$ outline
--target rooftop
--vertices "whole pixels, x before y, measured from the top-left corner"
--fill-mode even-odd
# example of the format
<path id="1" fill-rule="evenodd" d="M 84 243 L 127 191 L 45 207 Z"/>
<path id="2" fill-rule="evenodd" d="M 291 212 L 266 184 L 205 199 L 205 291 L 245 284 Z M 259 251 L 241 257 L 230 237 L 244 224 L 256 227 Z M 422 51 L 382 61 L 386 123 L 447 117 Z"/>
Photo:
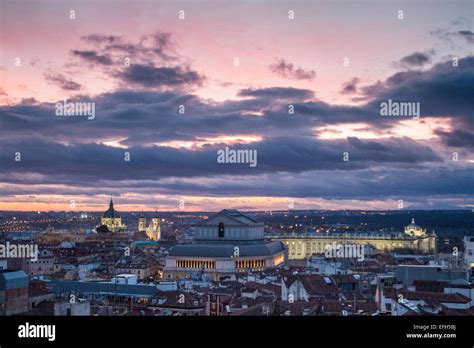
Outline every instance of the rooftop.
<path id="1" fill-rule="evenodd" d="M 239 257 L 264 256 L 269 256 L 275 254 L 284 250 L 284 246 L 282 242 L 276 241 L 264 241 L 262 242 L 232 243 L 204 243 L 196 242 L 198 243 L 176 245 L 171 248 L 169 252 L 169 256 L 194 257 L 218 257 L 227 258 L 233 256 L 235 247 L 239 248 Z"/>

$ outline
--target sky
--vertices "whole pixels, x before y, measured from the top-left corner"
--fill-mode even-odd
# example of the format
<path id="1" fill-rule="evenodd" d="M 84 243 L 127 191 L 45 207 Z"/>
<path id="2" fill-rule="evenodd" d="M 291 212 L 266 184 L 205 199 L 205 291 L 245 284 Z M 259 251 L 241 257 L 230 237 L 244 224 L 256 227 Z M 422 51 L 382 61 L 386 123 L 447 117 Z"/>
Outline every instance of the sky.
<path id="1" fill-rule="evenodd" d="M 45 211 L 53 210 L 104 211 L 112 195 L 118 211 L 214 211 L 230 207 L 243 210 L 332 209 L 390 210 L 395 209 L 474 209 L 474 59 L 473 4 L 472 0 L 431 1 L 271 1 L 267 0 L 247 1 L 24 1 L 0 0 L 0 210 Z M 219 163 L 217 152 L 225 149 L 257 151 L 257 166 L 246 163 Z M 381 116 L 381 105 L 389 101 L 419 104 L 420 115 Z M 57 115 L 58 102 L 94 104 L 94 117 Z"/>

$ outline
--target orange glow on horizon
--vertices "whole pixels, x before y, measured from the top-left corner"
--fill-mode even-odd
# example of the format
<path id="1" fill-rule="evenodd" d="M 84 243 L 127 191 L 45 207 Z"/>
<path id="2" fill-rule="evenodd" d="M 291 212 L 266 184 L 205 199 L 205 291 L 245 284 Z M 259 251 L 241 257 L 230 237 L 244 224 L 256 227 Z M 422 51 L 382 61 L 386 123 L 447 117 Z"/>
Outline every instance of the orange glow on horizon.
<path id="1" fill-rule="evenodd" d="M 182 196 L 171 197 L 167 196 L 153 196 L 164 203 L 157 204 L 126 203 L 127 197 L 113 197 L 115 209 L 119 212 L 149 212 L 160 211 L 164 212 L 177 211 L 189 212 L 210 211 L 217 211 L 227 208 L 233 208 L 244 211 L 261 210 L 259 211 L 288 210 L 290 201 L 294 202 L 294 207 L 290 210 L 333 210 L 352 209 L 357 205 L 363 205 L 365 210 L 388 210 L 397 209 L 398 200 L 376 200 L 366 201 L 353 199 L 329 200 L 331 199 L 312 198 L 271 197 L 267 196 L 251 197 L 246 196 L 228 197 Z M 103 196 L 91 198 L 79 197 L 73 209 L 70 205 L 70 199 L 58 196 L 49 203 L 45 197 L 36 196 L 38 202 L 25 201 L 30 197 L 24 197 L 17 197 L 17 201 L 13 202 L 0 201 L 0 211 L 26 211 L 40 212 L 55 211 L 84 212 L 103 212 L 108 209 L 109 199 Z M 184 208 L 179 208 L 179 200 L 184 200 L 185 204 Z M 410 202 L 405 202 L 408 206 Z"/>

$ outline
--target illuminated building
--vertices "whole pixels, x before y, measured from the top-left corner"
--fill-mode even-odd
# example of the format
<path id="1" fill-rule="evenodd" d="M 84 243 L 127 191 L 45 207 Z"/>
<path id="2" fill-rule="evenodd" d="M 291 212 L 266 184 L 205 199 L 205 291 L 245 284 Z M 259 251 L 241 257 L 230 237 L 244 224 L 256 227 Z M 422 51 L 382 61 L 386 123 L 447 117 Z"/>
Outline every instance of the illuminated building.
<path id="1" fill-rule="evenodd" d="M 117 212 L 114 208 L 112 199 L 111 198 L 109 205 L 109 209 L 105 212 L 104 213 L 101 219 L 101 225 L 106 225 L 110 232 L 119 232 L 125 229 L 125 225 L 123 224 L 122 223 L 121 217 L 119 216 Z"/>
<path id="2" fill-rule="evenodd" d="M 196 242 L 189 244 L 179 244 L 172 247 L 169 252 L 164 270 L 164 279 L 188 278 L 194 273 L 209 273 L 214 280 L 223 275 L 236 272 L 259 271 L 281 265 L 286 261 L 286 249 L 283 243 L 279 241 L 264 240 L 264 224 L 257 221 L 235 210 L 226 209 L 212 216 L 196 227 Z"/>
<path id="3" fill-rule="evenodd" d="M 140 232 L 146 232 L 146 234 L 150 240 L 152 240 L 157 241 L 161 239 L 161 232 L 160 219 L 156 216 L 152 218 L 151 223 L 150 223 L 147 228 L 146 222 L 146 218 L 142 215 L 139 219 L 138 230 Z"/>
<path id="4" fill-rule="evenodd" d="M 415 224 L 415 220 L 413 217 L 411 224 L 405 227 L 405 234 L 410 236 L 417 237 L 426 237 L 427 235 L 426 229 L 423 229 L 419 226 Z"/>
<path id="5" fill-rule="evenodd" d="M 309 258 L 312 254 L 324 253 L 327 245 L 334 243 L 351 244 L 360 244 L 372 246 L 376 250 L 386 252 L 405 249 L 410 249 L 420 253 L 431 254 L 436 252 L 436 233 L 427 234 L 426 230 L 416 225 L 413 219 L 411 224 L 405 227 L 404 232 L 377 232 L 355 233 L 323 233 L 314 235 L 276 236 L 270 239 L 281 241 L 288 247 L 288 255 L 289 259 L 300 259 Z"/>
<path id="6" fill-rule="evenodd" d="M 145 232 L 146 230 L 146 219 L 142 214 L 139 218 L 139 222 L 138 229 L 139 232 Z"/>

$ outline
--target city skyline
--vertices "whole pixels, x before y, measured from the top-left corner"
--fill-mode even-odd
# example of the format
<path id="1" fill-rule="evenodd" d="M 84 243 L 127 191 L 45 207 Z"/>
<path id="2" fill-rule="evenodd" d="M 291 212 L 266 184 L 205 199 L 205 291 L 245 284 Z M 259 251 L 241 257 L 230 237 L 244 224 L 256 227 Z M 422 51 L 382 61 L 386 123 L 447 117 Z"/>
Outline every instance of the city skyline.
<path id="1" fill-rule="evenodd" d="M 323 1 L 278 2 L 269 7 L 267 2 L 233 1 L 179 2 L 48 2 L 44 3 L 1 1 L 0 6 L 2 52 L 0 58 L 0 211 L 103 211 L 112 195 L 120 211 L 218 211 L 227 207 L 242 210 L 321 210 L 474 209 L 474 125 L 473 118 L 474 72 L 472 9 L 471 1 L 397 1 L 390 4 L 373 1 L 334 3 Z M 381 104 L 394 102 L 418 103 L 419 115 L 391 117 L 381 115 Z M 255 152 L 255 167 L 245 163 L 219 162 L 217 154 L 227 148 Z M 95 115 L 66 117 L 58 115 L 58 105 L 70 103 L 92 103 Z"/>

